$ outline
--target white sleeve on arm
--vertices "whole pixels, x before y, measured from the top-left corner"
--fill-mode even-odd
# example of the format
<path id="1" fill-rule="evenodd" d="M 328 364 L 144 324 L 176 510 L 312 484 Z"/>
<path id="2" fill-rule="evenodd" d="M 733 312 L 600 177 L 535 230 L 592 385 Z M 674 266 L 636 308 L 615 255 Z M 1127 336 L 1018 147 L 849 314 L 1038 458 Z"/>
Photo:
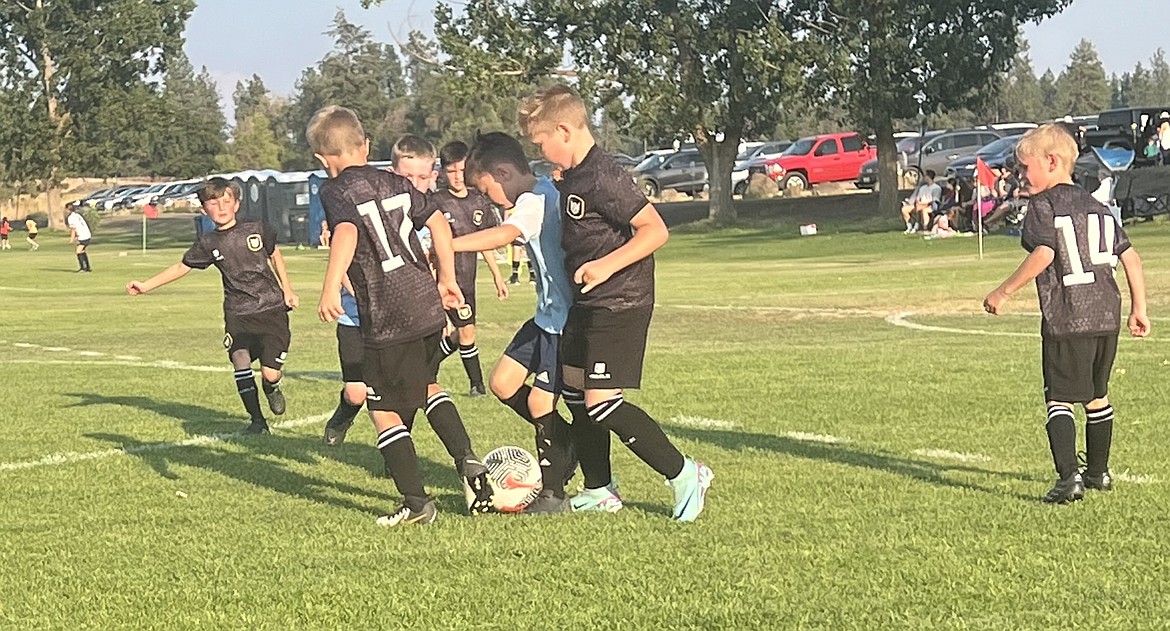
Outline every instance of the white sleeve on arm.
<path id="1" fill-rule="evenodd" d="M 518 198 L 510 217 L 503 222 L 506 225 L 511 225 L 519 229 L 525 241 L 529 241 L 540 234 L 544 216 L 544 206 L 543 197 L 532 193 L 525 193 Z"/>

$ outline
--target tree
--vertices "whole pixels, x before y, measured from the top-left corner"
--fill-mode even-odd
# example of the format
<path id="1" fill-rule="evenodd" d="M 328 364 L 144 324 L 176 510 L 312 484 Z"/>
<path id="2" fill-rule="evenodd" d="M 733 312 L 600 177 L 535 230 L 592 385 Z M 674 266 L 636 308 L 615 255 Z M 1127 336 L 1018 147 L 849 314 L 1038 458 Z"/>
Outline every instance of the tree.
<path id="1" fill-rule="evenodd" d="M 898 204 L 896 155 L 893 121 L 962 108 L 975 110 L 985 105 L 991 93 L 987 88 L 993 78 L 1008 69 L 1019 48 L 1018 31 L 1023 22 L 1040 20 L 1061 10 L 1071 0 L 954 0 L 947 2 L 929 0 L 794 0 L 793 7 L 805 17 L 805 34 L 824 42 L 828 56 L 816 62 L 810 84 L 824 86 L 824 90 L 846 101 L 859 124 L 876 132 L 879 157 L 879 212 L 894 215 Z"/>
<path id="2" fill-rule="evenodd" d="M 179 51 L 170 59 L 164 78 L 165 123 L 153 144 L 154 152 L 151 173 L 190 178 L 205 176 L 215 169 L 215 156 L 224 151 L 225 118 L 219 103 L 219 94 L 215 83 L 205 66 L 197 76 L 186 55 Z"/>
<path id="3" fill-rule="evenodd" d="M 1008 71 L 1002 81 L 1000 96 L 998 100 L 1000 119 L 1004 121 L 1034 121 L 1044 118 L 1041 111 L 1042 97 L 1039 82 L 1033 69 L 1029 54 L 1030 46 L 1022 36 L 1017 36 L 1017 52 L 1012 61 Z"/>
<path id="4" fill-rule="evenodd" d="M 1149 60 L 1149 70 L 1145 69 L 1140 63 L 1135 67 L 1128 105 L 1135 107 L 1165 107 L 1170 106 L 1170 64 L 1167 63 L 1164 50 L 1159 48 Z"/>
<path id="5" fill-rule="evenodd" d="M 1040 90 L 1043 118 L 1055 118 L 1059 116 L 1058 91 L 1056 83 L 1057 79 L 1051 69 L 1046 69 L 1045 73 L 1041 75 L 1038 82 Z"/>
<path id="6" fill-rule="evenodd" d="M 1082 115 L 1095 114 L 1107 108 L 1111 101 L 1111 90 L 1104 68 L 1092 43 L 1087 40 L 1082 39 L 1070 55 L 1069 63 L 1056 82 L 1058 105 L 1063 115 Z"/>
<path id="7" fill-rule="evenodd" d="M 310 158 L 294 146 L 294 136 L 289 124 L 290 101 L 285 97 L 275 96 L 270 92 L 259 75 L 254 74 L 248 80 L 237 82 L 233 97 L 236 126 L 238 127 L 258 113 L 264 114 L 273 140 L 277 146 L 278 163 L 280 167 L 292 169 L 308 168 Z"/>
<path id="8" fill-rule="evenodd" d="M 216 157 L 215 162 L 220 171 L 237 171 L 247 169 L 281 169 L 280 146 L 273 132 L 271 123 L 263 111 L 256 110 L 237 124 L 225 154 Z"/>

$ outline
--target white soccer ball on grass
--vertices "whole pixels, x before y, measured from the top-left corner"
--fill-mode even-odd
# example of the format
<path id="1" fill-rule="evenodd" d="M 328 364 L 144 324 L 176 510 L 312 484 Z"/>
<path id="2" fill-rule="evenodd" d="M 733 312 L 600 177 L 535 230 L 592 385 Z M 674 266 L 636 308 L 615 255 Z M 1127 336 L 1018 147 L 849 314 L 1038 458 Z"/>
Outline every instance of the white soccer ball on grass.
<path id="1" fill-rule="evenodd" d="M 514 446 L 503 446 L 490 451 L 482 460 L 488 471 L 488 479 L 493 489 L 493 506 L 498 512 L 509 513 L 521 512 L 537 497 L 542 488 L 540 465 L 536 457 L 524 449 Z M 469 504 L 475 498 L 465 481 L 464 488 Z"/>

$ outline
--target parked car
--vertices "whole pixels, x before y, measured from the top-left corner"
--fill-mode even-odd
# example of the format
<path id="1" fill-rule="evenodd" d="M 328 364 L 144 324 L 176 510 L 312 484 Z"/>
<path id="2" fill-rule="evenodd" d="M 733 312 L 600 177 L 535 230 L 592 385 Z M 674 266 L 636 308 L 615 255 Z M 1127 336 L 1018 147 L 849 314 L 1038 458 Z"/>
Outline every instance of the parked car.
<path id="1" fill-rule="evenodd" d="M 104 206 L 105 210 L 111 210 L 125 207 L 129 207 L 134 196 L 144 191 L 150 187 L 139 184 L 118 192 L 113 195 L 105 201 Z"/>
<path id="2" fill-rule="evenodd" d="M 634 173 L 635 180 L 644 193 L 649 197 L 657 196 L 664 190 L 672 189 L 693 195 L 707 187 L 707 170 L 702 157 L 697 149 L 686 149 L 665 157 L 658 164 L 650 163 L 649 168 L 642 168 L 646 161 Z"/>
<path id="3" fill-rule="evenodd" d="M 739 167 L 749 161 L 760 158 L 766 159 L 775 157 L 781 154 L 786 149 L 793 144 L 792 141 L 784 140 L 770 141 L 759 143 L 748 143 L 755 145 L 741 152 L 736 156 L 735 167 Z"/>
<path id="4" fill-rule="evenodd" d="M 751 181 L 752 176 L 759 174 L 765 174 L 767 161 L 777 156 L 771 156 L 769 157 L 757 157 L 746 161 L 734 167 L 731 176 L 732 191 L 734 195 L 743 195 L 746 193 Z"/>
<path id="5" fill-rule="evenodd" d="M 852 132 L 829 134 L 803 138 L 792 144 L 780 155 L 765 162 L 765 173 L 779 184 L 782 191 L 802 190 L 816 184 L 840 181 L 855 181 L 858 177 L 862 164 L 876 155 L 876 149 L 865 142 L 859 134 Z"/>
<path id="6" fill-rule="evenodd" d="M 172 184 L 169 182 L 155 184 L 133 193 L 127 196 L 124 205 L 135 207 L 144 205 L 151 199 L 161 194 L 164 189 Z"/>
<path id="7" fill-rule="evenodd" d="M 943 133 L 943 130 L 932 130 L 921 134 L 898 137 L 902 132 L 894 134 L 897 141 L 895 146 L 898 156 L 899 169 L 902 173 L 908 168 L 907 157 L 916 152 L 929 140 Z M 858 188 L 871 189 L 875 188 L 878 183 L 879 173 L 878 158 L 874 157 L 863 164 L 860 170 L 858 178 L 855 183 Z"/>
<path id="8" fill-rule="evenodd" d="M 167 207 L 172 206 L 178 203 L 185 202 L 194 205 L 198 204 L 197 194 L 199 190 L 203 185 L 203 180 L 189 180 L 189 181 L 174 183 L 172 187 L 164 191 L 159 197 L 159 203 Z"/>
<path id="9" fill-rule="evenodd" d="M 1013 135 L 1018 132 L 1001 131 L 987 127 L 953 130 L 940 134 L 926 142 L 919 150 L 907 156 L 907 180 L 917 181 L 919 174 L 931 169 L 937 174 L 944 173 L 947 166 L 956 160 L 974 155 L 981 148 L 1004 136 Z"/>
<path id="10" fill-rule="evenodd" d="M 627 169 L 631 169 L 640 163 L 640 159 L 632 157 L 623 153 L 614 153 L 612 156 L 616 162 Z"/>
<path id="11" fill-rule="evenodd" d="M 953 176 L 963 180 L 973 180 L 976 168 L 977 159 L 981 159 L 990 167 L 1001 167 L 1007 165 L 1014 156 L 1015 148 L 1022 137 L 1022 134 L 1001 138 L 979 149 L 974 155 L 954 161 L 947 167 L 945 174 L 949 177 Z"/>
<path id="12" fill-rule="evenodd" d="M 1086 129 L 1084 139 L 1089 146 L 1107 149 L 1114 148 L 1124 148 L 1138 152 L 1138 161 L 1142 160 L 1141 151 L 1146 143 L 1146 139 L 1155 134 L 1162 113 L 1170 111 L 1170 106 L 1146 107 L 1125 108 L 1103 111 L 1098 114 L 1095 129 Z"/>

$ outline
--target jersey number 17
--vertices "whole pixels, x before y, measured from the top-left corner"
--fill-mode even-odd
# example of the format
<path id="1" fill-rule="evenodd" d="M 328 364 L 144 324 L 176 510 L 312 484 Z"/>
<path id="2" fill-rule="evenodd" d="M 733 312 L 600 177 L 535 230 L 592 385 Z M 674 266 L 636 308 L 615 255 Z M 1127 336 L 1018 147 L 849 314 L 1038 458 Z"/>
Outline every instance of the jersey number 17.
<path id="1" fill-rule="evenodd" d="M 1108 265 L 1112 268 L 1116 266 L 1117 256 L 1113 253 L 1116 222 L 1112 215 L 1104 215 L 1093 213 L 1087 215 L 1087 245 L 1090 263 L 1093 266 Z M 1068 273 L 1062 277 L 1064 286 L 1091 284 L 1096 281 L 1095 272 L 1084 269 L 1082 251 L 1078 242 L 1072 216 L 1055 216 L 1055 226 L 1063 238 L 1068 259 Z"/>
<path id="2" fill-rule="evenodd" d="M 389 273 L 407 264 L 403 256 L 394 254 L 387 231 L 387 224 L 392 225 L 396 218 L 398 222 L 397 236 L 402 244 L 402 251 L 414 262 L 418 261 L 410 248 L 410 237 L 413 227 L 407 216 L 407 211 L 410 207 L 411 199 L 409 193 L 402 193 L 388 199 L 365 202 L 356 206 L 358 213 L 369 220 L 383 253 L 381 263 L 383 273 Z"/>

